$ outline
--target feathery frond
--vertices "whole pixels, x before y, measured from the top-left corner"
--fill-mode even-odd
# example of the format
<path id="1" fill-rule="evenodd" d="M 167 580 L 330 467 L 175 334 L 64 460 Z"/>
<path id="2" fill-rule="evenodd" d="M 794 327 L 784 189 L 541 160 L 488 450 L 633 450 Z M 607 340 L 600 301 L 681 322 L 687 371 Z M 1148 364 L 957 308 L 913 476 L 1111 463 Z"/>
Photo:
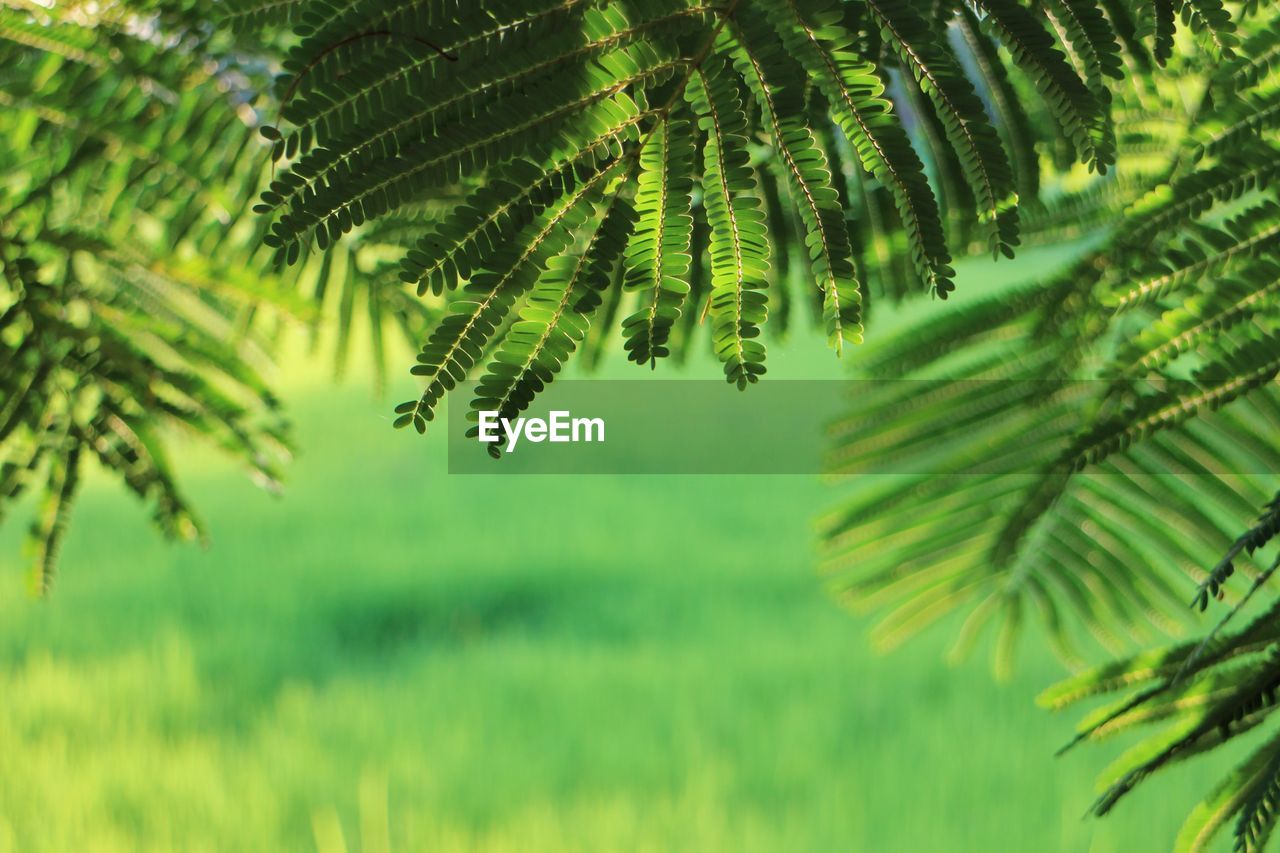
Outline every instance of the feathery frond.
<path id="1" fill-rule="evenodd" d="M 1280 678 L 1280 603 L 1258 608 L 1278 567 L 1276 482 L 1280 477 L 1280 245 L 1277 239 L 1277 138 L 1270 117 L 1276 11 L 1268 8 L 1236 26 L 1213 4 L 1173 4 L 1206 44 L 1205 53 L 1172 58 L 1161 6 L 1154 8 L 1155 57 L 1170 64 L 1170 76 L 1115 86 L 1113 59 L 1101 60 L 1100 42 L 1078 28 L 1091 12 L 1049 4 L 1072 52 L 1117 118 L 1116 167 L 1127 181 L 1101 176 L 1028 218 L 1027 230 L 1052 234 L 1070 217 L 1087 234 L 1089 223 L 1114 222 L 1076 262 L 1051 277 L 999 293 L 872 349 L 864 361 L 864 385 L 848 419 L 836 427 L 832 472 L 882 471 L 896 476 L 856 480 L 849 500 L 827 520 L 827 562 L 837 585 L 856 606 L 885 610 L 874 636 L 891 646 L 950 613 L 964 611 L 955 652 L 964 655 L 991 631 L 997 671 L 1011 666 L 1014 638 L 1034 613 L 1060 656 L 1073 665 L 1085 660 L 1084 636 L 1117 655 L 1157 633 L 1186 631 L 1192 603 L 1202 612 L 1227 597 L 1227 609 L 1201 639 L 1118 659 L 1047 690 L 1041 702 L 1055 708 L 1112 692 L 1128 694 L 1087 716 L 1074 743 L 1146 727 L 1157 729 L 1109 768 L 1095 812 L 1104 815 L 1133 788 L 1172 763 L 1208 752 L 1250 730 L 1267 728 Z M 1178 849 L 1199 850 L 1233 818 L 1237 850 L 1261 849 L 1275 824 L 1280 747 L 1272 733 L 1189 817 Z M 1072 123 L 1076 145 L 1106 144 L 1085 119 Z M 1215 58 L 1233 53 L 1237 42 L 1254 50 L 1219 69 Z M 1231 631 L 1239 613 L 1256 614 L 1251 624 Z M 1163 139 L 1151 126 L 1157 115 L 1169 131 Z M 991 7 L 988 28 L 1009 13 Z M 1231 589 L 1237 574 L 1248 578 L 1247 588 Z M 1247 520 L 1264 504 L 1264 515 L 1250 528 Z"/>
<path id="2" fill-rule="evenodd" d="M 169 536 L 196 537 L 201 525 L 179 490 L 166 450 L 168 432 L 179 430 L 229 452 L 268 485 L 275 484 L 286 445 L 283 419 L 261 373 L 266 363 L 265 343 L 248 321 L 257 305 L 304 315 L 306 305 L 269 276 L 259 280 L 242 269 L 258 249 L 249 233 L 230 234 L 228 225 L 246 214 L 264 160 L 254 141 L 251 68 L 226 58 L 234 46 L 189 25 L 183 13 L 168 8 L 87 10 L 33 5 L 28 9 L 0 8 L 0 163 L 7 178 L 0 205 L 0 518 L 30 489 L 40 490 L 41 509 L 31 529 L 33 588 L 45 593 L 53 581 L 61 541 L 84 468 L 92 458 L 152 507 L 157 524 Z"/>
<path id="3" fill-rule="evenodd" d="M 1010 255 L 1020 241 L 1019 202 L 1037 207 L 1043 169 L 1037 149 L 1066 139 L 1082 163 L 1100 173 L 1115 163 L 1120 139 L 1111 118 L 1110 84 L 1122 77 L 1122 41 L 1140 62 L 1145 50 L 1129 12 L 1085 0 L 1058 0 L 1049 26 L 1012 0 L 926 10 L 905 0 L 876 0 L 855 6 L 830 0 L 653 0 L 644 3 L 526 2 L 399 4 L 307 2 L 283 4 L 236 3 L 227 14 L 235 27 L 294 25 L 298 38 L 284 65 L 282 122 L 263 129 L 279 166 L 258 207 L 279 260 L 291 264 L 444 193 L 467 200 L 421 231 L 403 257 L 402 278 L 449 304 L 448 292 L 505 275 L 516 258 L 541 254 L 539 219 L 573 193 L 579 176 L 619 157 L 641 161 L 618 191 L 638 207 L 624 256 L 623 292 L 607 298 L 632 361 L 650 365 L 692 342 L 705 308 L 712 351 L 724 362 L 727 380 L 743 388 L 763 374 L 765 328 L 783 328 L 791 314 L 791 258 L 801 256 L 832 347 L 860 339 L 862 298 L 873 287 L 900 298 L 916 285 L 943 298 L 953 289 L 952 255 L 978 241 L 995 254 Z M 416 371 L 427 379 L 421 399 L 400 407 L 400 424 L 424 427 L 439 399 L 501 349 L 524 290 L 491 293 L 487 284 L 479 302 L 467 300 L 430 330 Z M 1199 0 L 1185 10 L 1190 27 L 1225 45 L 1232 21 Z M 1040 135 L 1029 110 L 1052 117 L 1056 129 Z M 705 226 L 707 253 L 685 248 Z M 776 316 L 767 323 L 766 294 L 771 288 Z M 704 293 L 683 278 L 709 282 Z"/>

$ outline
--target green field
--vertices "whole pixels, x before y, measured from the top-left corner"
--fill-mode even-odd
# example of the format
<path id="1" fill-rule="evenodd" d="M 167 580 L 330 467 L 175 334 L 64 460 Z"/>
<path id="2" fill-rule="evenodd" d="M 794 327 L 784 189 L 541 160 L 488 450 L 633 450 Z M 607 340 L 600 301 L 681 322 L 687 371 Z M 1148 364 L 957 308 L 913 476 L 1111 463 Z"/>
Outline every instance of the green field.
<path id="1" fill-rule="evenodd" d="M 1181 818 L 1205 787 L 1204 765 L 1193 764 L 1140 789 L 1106 821 L 1084 820 L 1096 773 L 1117 753 L 1113 746 L 1052 757 L 1074 722 L 1034 708 L 1033 695 L 1062 671 L 1029 642 L 1014 682 L 996 685 L 981 658 L 956 668 L 943 663 L 946 635 L 936 632 L 885 658 L 871 653 L 866 620 L 844 612 L 825 594 L 814 570 L 812 519 L 836 498 L 832 489 L 809 477 L 452 477 L 445 474 L 443 444 L 390 430 L 387 405 L 362 389 L 289 379 L 300 450 L 283 499 L 273 498 L 204 456 L 183 460 L 188 490 L 214 533 L 212 549 L 158 542 L 142 509 L 112 483 L 94 481 L 78 506 L 55 592 L 47 602 L 27 597 L 15 523 L 0 537 L 0 850 L 723 850 L 1002 851 L 1167 849 Z"/>

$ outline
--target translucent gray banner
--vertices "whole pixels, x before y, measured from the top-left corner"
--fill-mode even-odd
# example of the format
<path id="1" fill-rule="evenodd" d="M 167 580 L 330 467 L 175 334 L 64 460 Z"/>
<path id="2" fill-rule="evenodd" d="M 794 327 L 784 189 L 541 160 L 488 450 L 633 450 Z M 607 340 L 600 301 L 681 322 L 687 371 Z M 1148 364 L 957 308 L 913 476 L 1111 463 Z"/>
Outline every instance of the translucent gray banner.
<path id="1" fill-rule="evenodd" d="M 1274 382 L 1234 404 L 1213 410 L 1232 383 L 1174 382 L 1148 383 L 1138 388 L 1099 381 L 941 380 L 765 380 L 742 391 L 718 380 L 559 380 L 548 386 L 524 412 L 477 410 L 466 404 L 476 397 L 477 383 L 464 383 L 452 395 L 447 420 L 450 474 L 860 474 L 977 476 L 999 474 L 1032 474 L 1102 461 L 1101 472 L 1132 459 L 1127 475 L 1242 475 L 1280 472 L 1280 390 Z"/>

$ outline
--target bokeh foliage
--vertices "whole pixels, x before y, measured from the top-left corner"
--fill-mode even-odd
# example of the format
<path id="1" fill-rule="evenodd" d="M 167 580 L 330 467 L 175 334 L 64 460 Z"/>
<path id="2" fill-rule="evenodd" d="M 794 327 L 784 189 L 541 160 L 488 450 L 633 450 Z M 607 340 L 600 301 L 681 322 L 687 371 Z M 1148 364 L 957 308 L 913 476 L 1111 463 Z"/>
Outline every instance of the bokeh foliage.
<path id="1" fill-rule="evenodd" d="M 996 670 L 1008 671 L 1019 635 L 1036 622 L 1065 661 L 1080 665 L 1083 636 L 1118 654 L 1186 630 L 1191 609 L 1225 610 L 1208 636 L 1107 664 L 1045 694 L 1044 703 L 1056 708 L 1116 690 L 1127 695 L 1084 720 L 1078 741 L 1100 739 L 1146 725 L 1154 728 L 1106 774 L 1096 810 L 1101 815 L 1154 771 L 1267 726 L 1280 673 L 1274 606 L 1237 632 L 1229 630 L 1236 613 L 1253 610 L 1276 566 L 1276 485 L 1280 470 L 1280 234 L 1277 11 L 1243 8 L 1218 50 L 1181 37 L 1172 53 L 1158 38 L 1153 53 L 1126 41 L 1125 62 L 1133 70 L 1167 59 L 1164 75 L 1135 74 L 1110 90 L 1117 123 L 1117 180 L 1095 181 L 1051 199 L 1044 213 L 1045 237 L 1100 228 L 1096 246 L 1068 268 L 873 342 L 857 368 L 870 376 L 899 378 L 855 399 L 833 447 L 832 470 L 853 470 L 871 454 L 921 472 L 921 476 L 860 482 L 828 520 L 826 561 L 835 585 L 854 603 L 887 611 L 876 632 L 888 646 L 955 611 L 965 614 L 954 652 L 960 657 L 994 627 Z M 1231 821 L 1238 850 L 1263 846 L 1273 825 L 1280 762 L 1274 741 L 1265 741 L 1189 818 L 1177 842 L 1182 849 L 1200 849 Z M 1020 455 L 1016 474 L 1004 460 L 1013 447 Z"/>

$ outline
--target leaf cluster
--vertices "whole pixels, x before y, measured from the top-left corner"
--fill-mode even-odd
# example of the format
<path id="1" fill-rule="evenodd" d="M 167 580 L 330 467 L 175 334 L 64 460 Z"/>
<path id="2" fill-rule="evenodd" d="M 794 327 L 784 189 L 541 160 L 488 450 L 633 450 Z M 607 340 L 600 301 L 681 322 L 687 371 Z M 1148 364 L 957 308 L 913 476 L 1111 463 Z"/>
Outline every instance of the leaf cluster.
<path id="1" fill-rule="evenodd" d="M 1063 271 L 986 297 L 872 349 L 864 363 L 868 381 L 838 431 L 830 465 L 834 473 L 862 471 L 872 462 L 911 474 L 858 479 L 826 523 L 826 559 L 835 587 L 855 605 L 885 611 L 875 637 L 888 646 L 955 612 L 958 656 L 990 637 L 997 671 L 1010 669 L 1019 635 L 1036 622 L 1065 661 L 1079 665 L 1085 637 L 1115 654 L 1188 629 L 1193 605 L 1204 611 L 1217 597 L 1232 599 L 1228 618 L 1252 605 L 1275 570 L 1276 483 L 1280 473 L 1280 205 L 1280 141 L 1269 109 L 1280 87 L 1274 58 L 1277 11 L 1260 8 L 1223 31 L 1217 7 L 1189 6 L 1179 12 L 1207 42 L 1174 58 L 1164 46 L 1158 17 L 1151 61 L 1169 60 L 1168 72 L 1110 86 L 1117 123 L 1117 169 L 1127 180 L 1095 179 L 1052 198 L 1024 227 L 1056 240 L 1070 221 L 1095 244 Z M 1134 691 L 1084 722 L 1082 740 L 1151 723 L 1161 728 L 1120 760 L 1095 811 L 1105 813 L 1135 785 L 1175 760 L 1204 752 L 1266 722 L 1278 682 L 1275 607 L 1235 635 L 1216 627 L 1206 638 L 1109 663 L 1045 694 L 1054 708 L 1104 691 Z M 1198 850 L 1223 823 L 1235 818 L 1238 849 L 1257 849 L 1269 836 L 1276 816 L 1277 741 L 1268 741 L 1192 815 L 1179 844 Z M 1250 580 L 1244 591 L 1233 589 L 1236 574 Z M 1240 535 L 1263 504 L 1264 516 Z"/>
<path id="2" fill-rule="evenodd" d="M 296 38 L 284 66 L 281 122 L 263 129 L 279 167 L 257 206 L 279 263 L 295 263 L 444 194 L 464 199 L 423 231 L 401 261 L 401 278 L 444 312 L 428 333 L 413 371 L 424 382 L 422 395 L 397 407 L 398 424 L 423 431 L 448 391 L 476 372 L 503 379 L 472 401 L 473 410 L 499 401 L 514 415 L 576 354 L 595 356 L 616 323 L 630 360 L 647 366 L 688 349 L 703 325 L 729 382 L 744 388 L 766 373 L 765 331 L 786 327 L 794 304 L 810 306 L 834 350 L 861 339 L 863 308 L 876 294 L 896 300 L 916 291 L 944 297 L 954 289 L 952 254 L 976 248 L 1009 256 L 1021 240 L 1020 209 L 1038 209 L 1042 180 L 1076 164 L 1099 175 L 1115 164 L 1118 132 L 1108 87 L 1129 60 L 1147 70 L 1156 62 L 1137 34 L 1145 17 L 1124 5 L 1071 0 L 1032 11 L 1015 0 L 930 4 L 911 0 L 676 0 L 393 3 L 310 1 L 284 4 L 232 4 L 236 25 L 292 26 Z M 1187 18 L 1209 41 L 1234 30 L 1230 17 Z M 600 296 L 582 302 L 579 285 Z M 1132 35 L 1124 52 L 1117 31 Z"/>

